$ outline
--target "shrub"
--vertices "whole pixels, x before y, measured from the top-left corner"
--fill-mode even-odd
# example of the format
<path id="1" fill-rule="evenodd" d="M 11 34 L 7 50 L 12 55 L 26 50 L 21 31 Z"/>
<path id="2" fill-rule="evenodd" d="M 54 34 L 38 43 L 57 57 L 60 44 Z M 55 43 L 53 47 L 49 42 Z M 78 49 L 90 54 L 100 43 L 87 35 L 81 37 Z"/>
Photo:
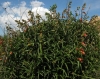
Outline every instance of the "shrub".
<path id="1" fill-rule="evenodd" d="M 4 76 L 3 79 L 91 79 L 93 78 L 94 79 L 96 75 L 96 72 L 99 66 L 98 64 L 100 63 L 99 61 L 100 45 L 100 40 L 98 34 L 98 32 L 95 27 L 85 21 L 87 17 L 85 11 L 84 13 L 85 6 L 86 4 L 83 5 L 81 10 L 82 14 L 81 16 L 79 15 L 82 18 L 77 18 L 77 13 L 76 11 L 76 15 L 72 14 L 71 10 L 70 12 L 71 2 L 69 2 L 68 9 L 65 9 L 62 13 L 62 18 L 61 18 L 59 13 L 56 12 L 57 5 L 54 5 L 50 8 L 51 14 L 46 13 L 47 19 L 48 20 L 42 20 L 40 15 L 38 13 L 37 16 L 33 16 L 33 12 L 29 11 L 30 18 L 28 19 L 29 25 L 26 20 L 18 21 L 16 21 L 21 27 L 22 32 L 16 33 L 16 37 L 15 35 L 9 36 L 9 39 L 7 39 L 8 43 L 6 55 L 7 58 L 5 62 L 3 62 L 4 71 L 3 69 L 2 75 Z M 79 7 L 76 9 L 79 10 Z"/>

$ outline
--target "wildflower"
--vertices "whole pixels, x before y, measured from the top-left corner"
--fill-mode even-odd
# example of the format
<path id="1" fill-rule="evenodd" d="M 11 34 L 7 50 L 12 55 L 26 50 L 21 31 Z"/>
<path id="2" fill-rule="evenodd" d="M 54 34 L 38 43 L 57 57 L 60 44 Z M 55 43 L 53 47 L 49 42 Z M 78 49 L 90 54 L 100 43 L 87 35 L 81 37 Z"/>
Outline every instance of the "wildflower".
<path id="1" fill-rule="evenodd" d="M 85 33 L 81 36 L 87 37 L 87 34 Z"/>
<path id="2" fill-rule="evenodd" d="M 11 50 L 10 55 L 12 55 L 12 51 Z"/>
<path id="3" fill-rule="evenodd" d="M 81 9 L 84 10 L 84 7 Z"/>
<path id="4" fill-rule="evenodd" d="M 80 49 L 80 53 L 83 55 L 85 55 L 85 53 L 84 49 Z"/>
<path id="5" fill-rule="evenodd" d="M 87 45 L 83 42 L 81 42 L 82 46 L 86 47 L 85 46 Z"/>
<path id="6" fill-rule="evenodd" d="M 82 63 L 83 62 L 83 58 L 78 58 L 76 59 Z"/>
<path id="7" fill-rule="evenodd" d="M 0 46 L 3 42 L 3 40 L 0 40 Z"/>
<path id="8" fill-rule="evenodd" d="M 82 22 L 82 18 L 80 18 L 80 22 Z"/>
<path id="9" fill-rule="evenodd" d="M 24 32 L 28 31 L 27 30 L 27 29 L 28 28 L 24 29 Z"/>
<path id="10" fill-rule="evenodd" d="M 85 52 L 84 51 L 80 51 L 82 55 L 85 55 Z"/>

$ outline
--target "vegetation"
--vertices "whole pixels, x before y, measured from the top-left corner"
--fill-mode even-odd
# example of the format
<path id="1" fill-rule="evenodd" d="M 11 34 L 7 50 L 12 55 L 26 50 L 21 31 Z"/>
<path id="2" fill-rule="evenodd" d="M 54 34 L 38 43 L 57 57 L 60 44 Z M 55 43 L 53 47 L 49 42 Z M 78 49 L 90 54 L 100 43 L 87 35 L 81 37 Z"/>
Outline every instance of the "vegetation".
<path id="1" fill-rule="evenodd" d="M 47 13 L 45 14 L 47 18 L 44 21 L 38 13 L 37 16 L 34 16 L 34 13 L 30 11 L 28 12 L 30 17 L 28 20 L 24 20 L 20 21 L 21 20 L 16 21 L 21 31 L 13 31 L 13 29 L 9 27 L 7 27 L 7 32 L 8 34 L 1 38 L 0 39 L 0 51 L 4 59 L 0 59 L 2 63 L 0 75 L 1 79 L 98 79 L 96 78 L 100 75 L 97 73 L 100 73 L 99 69 L 100 61 L 100 41 L 99 32 L 96 28 L 97 25 L 94 25 L 88 22 L 88 24 L 86 21 L 88 17 L 87 16 L 86 12 L 84 12 L 84 11 L 86 4 L 83 4 L 82 8 L 78 7 L 74 15 L 70 10 L 71 6 L 71 2 L 69 2 L 68 7 L 68 8 L 63 11 L 61 16 L 56 10 L 57 6 L 53 5 L 50 9 L 51 14 Z M 81 14 L 77 14 L 80 12 L 81 10 Z"/>

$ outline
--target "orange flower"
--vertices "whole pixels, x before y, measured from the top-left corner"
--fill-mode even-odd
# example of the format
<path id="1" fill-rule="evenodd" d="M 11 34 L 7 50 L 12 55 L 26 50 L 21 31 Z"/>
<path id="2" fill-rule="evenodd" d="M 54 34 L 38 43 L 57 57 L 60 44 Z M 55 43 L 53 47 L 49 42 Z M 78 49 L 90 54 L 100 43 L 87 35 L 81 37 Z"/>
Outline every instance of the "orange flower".
<path id="1" fill-rule="evenodd" d="M 80 51 L 82 55 L 85 55 L 84 49 L 81 48 Z"/>
<path id="2" fill-rule="evenodd" d="M 26 32 L 28 30 L 26 29 L 23 31 Z"/>
<path id="3" fill-rule="evenodd" d="M 86 46 L 87 45 L 83 42 L 81 42 L 82 46 Z"/>
<path id="4" fill-rule="evenodd" d="M 83 58 L 77 58 L 79 62 L 80 60 L 81 64 L 83 62 Z"/>
<path id="5" fill-rule="evenodd" d="M 82 48 L 80 48 L 80 51 L 84 51 L 84 49 Z"/>
<path id="6" fill-rule="evenodd" d="M 80 51 L 82 55 L 85 55 L 85 52 L 84 51 Z"/>
<path id="7" fill-rule="evenodd" d="M 80 18 L 80 22 L 82 22 L 82 18 Z"/>
<path id="8" fill-rule="evenodd" d="M 10 55 L 12 55 L 12 51 L 11 50 Z"/>
<path id="9" fill-rule="evenodd" d="M 81 9 L 84 10 L 84 8 Z"/>
<path id="10" fill-rule="evenodd" d="M 3 40 L 0 40 L 0 46 L 3 42 Z"/>
<path id="11" fill-rule="evenodd" d="M 87 37 L 87 34 L 85 33 L 82 35 L 85 37 Z"/>

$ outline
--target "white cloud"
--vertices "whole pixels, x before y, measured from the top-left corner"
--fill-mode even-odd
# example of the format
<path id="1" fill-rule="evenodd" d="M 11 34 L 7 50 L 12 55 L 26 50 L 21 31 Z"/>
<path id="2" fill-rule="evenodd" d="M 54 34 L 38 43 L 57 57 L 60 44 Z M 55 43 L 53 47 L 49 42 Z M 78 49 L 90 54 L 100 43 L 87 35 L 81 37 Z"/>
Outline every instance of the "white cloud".
<path id="1" fill-rule="evenodd" d="M 44 3 L 39 1 L 32 1 L 31 4 L 32 8 L 37 7 L 42 7 L 40 6 L 44 5 Z"/>
<path id="2" fill-rule="evenodd" d="M 36 1 L 32 1 L 30 2 L 31 8 L 30 7 L 26 7 L 26 2 L 24 1 L 22 1 L 18 7 L 18 5 L 11 7 L 11 2 L 4 2 L 2 5 L 3 8 L 7 8 L 5 10 L 7 11 L 3 11 L 0 15 L 0 24 L 4 29 L 6 21 L 7 23 L 11 24 L 11 27 L 16 27 L 16 24 L 14 20 L 18 19 L 16 20 L 23 19 L 27 20 L 28 18 L 28 11 L 31 10 L 32 10 L 32 13 L 33 11 L 35 16 L 37 13 L 40 14 L 43 19 L 47 18 L 45 16 L 45 12 L 51 13 L 50 12 L 47 8 L 45 8 L 43 7 L 44 3 L 42 2 Z"/>
<path id="3" fill-rule="evenodd" d="M 37 14 L 41 15 L 43 19 L 46 19 L 45 14 L 46 12 L 50 13 L 50 12 L 47 8 L 41 7 L 45 4 L 42 2 L 40 2 L 36 0 L 37 1 L 32 1 L 31 4 L 32 8 L 32 12 L 34 12 L 34 15 L 38 15 Z"/>
<path id="4" fill-rule="evenodd" d="M 22 1 L 20 5 L 20 6 L 25 7 L 26 6 L 26 2 L 24 1 Z"/>
<path id="5" fill-rule="evenodd" d="M 26 2 L 22 1 L 24 2 L 21 2 L 19 6 L 15 6 L 13 7 L 9 6 L 12 4 L 9 2 L 4 2 L 2 5 L 3 8 L 7 8 L 5 9 L 4 9 L 2 13 L 0 15 L 0 27 L 5 28 L 6 26 L 5 22 L 6 23 L 9 24 L 12 28 L 17 29 L 19 28 L 16 27 L 17 25 L 15 21 L 17 18 L 17 20 L 24 19 L 26 20 L 28 15 L 28 11 L 31 9 L 25 6 L 26 4 Z"/>
<path id="6" fill-rule="evenodd" d="M 4 2 L 2 5 L 3 8 L 6 8 L 12 4 L 9 2 Z"/>
<path id="7" fill-rule="evenodd" d="M 37 14 L 41 15 L 43 19 L 46 19 L 45 12 L 51 13 L 50 12 L 48 9 L 41 7 L 36 7 L 32 9 L 32 12 L 34 12 L 34 15 L 38 15 Z"/>

